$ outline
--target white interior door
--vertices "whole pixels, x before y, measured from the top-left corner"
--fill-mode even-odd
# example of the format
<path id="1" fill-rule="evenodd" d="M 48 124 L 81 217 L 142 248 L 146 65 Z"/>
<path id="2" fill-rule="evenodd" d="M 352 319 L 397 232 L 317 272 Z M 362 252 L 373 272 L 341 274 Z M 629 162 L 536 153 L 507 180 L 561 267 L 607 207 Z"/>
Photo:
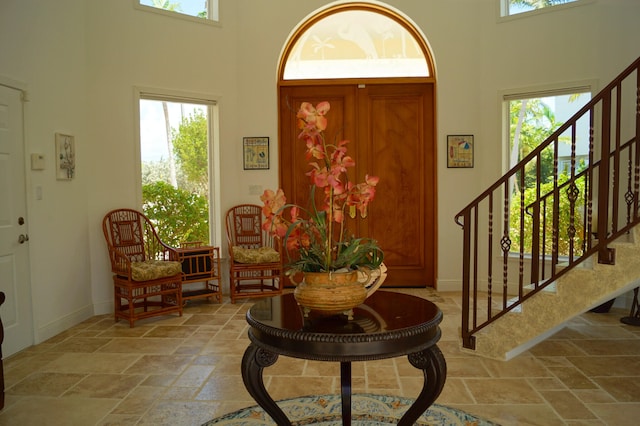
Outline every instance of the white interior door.
<path id="1" fill-rule="evenodd" d="M 23 109 L 20 91 L 0 84 L 0 290 L 6 294 L 6 301 L 0 308 L 0 314 L 4 327 L 4 342 L 2 346 L 2 352 L 5 357 L 13 354 L 33 344 L 33 323 L 29 274 L 28 237 L 26 220 L 25 163 L 23 137 Z"/>

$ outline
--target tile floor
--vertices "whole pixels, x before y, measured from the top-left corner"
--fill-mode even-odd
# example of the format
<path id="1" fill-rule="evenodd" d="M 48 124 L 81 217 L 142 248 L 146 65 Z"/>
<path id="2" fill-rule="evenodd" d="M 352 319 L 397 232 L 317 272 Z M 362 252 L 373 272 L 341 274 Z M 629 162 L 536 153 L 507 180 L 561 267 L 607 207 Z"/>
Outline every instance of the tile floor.
<path id="1" fill-rule="evenodd" d="M 6 407 L 0 414 L 0 425 L 198 425 L 216 416 L 255 404 L 243 387 L 239 366 L 242 354 L 248 343 L 245 313 L 252 303 L 209 303 L 189 302 L 182 317 L 172 316 L 142 320 L 132 329 L 122 321 L 115 325 L 111 315 L 96 316 L 46 341 L 5 360 Z M 629 312 L 614 309 L 608 314 L 587 313 L 575 319 L 568 327 L 509 362 L 484 359 L 460 350 L 458 335 L 460 323 L 460 293 L 437 293 L 430 289 L 400 290 L 433 300 L 444 313 L 440 346 L 447 360 L 448 379 L 437 403 L 456 407 L 505 425 L 637 425 L 640 418 L 640 328 L 621 324 L 618 319 Z M 265 381 L 271 394 L 277 399 L 311 394 L 339 392 L 339 364 L 307 361 L 281 357 L 275 365 L 266 369 Z M 422 379 L 405 358 L 353 364 L 354 392 L 388 393 L 412 397 L 418 394 Z"/>

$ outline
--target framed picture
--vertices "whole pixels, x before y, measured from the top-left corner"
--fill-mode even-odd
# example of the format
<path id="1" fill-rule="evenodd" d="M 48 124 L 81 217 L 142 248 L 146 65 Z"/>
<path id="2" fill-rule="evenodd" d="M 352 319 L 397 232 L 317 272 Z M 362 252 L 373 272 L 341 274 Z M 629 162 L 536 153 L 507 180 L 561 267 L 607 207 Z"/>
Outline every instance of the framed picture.
<path id="1" fill-rule="evenodd" d="M 447 168 L 473 168 L 474 164 L 474 135 L 447 135 Z"/>
<path id="2" fill-rule="evenodd" d="M 243 137 L 243 160 L 244 170 L 252 170 L 269 169 L 269 137 Z"/>
<path id="3" fill-rule="evenodd" d="M 74 136 L 59 133 L 55 133 L 56 162 L 55 160 L 56 168 L 56 178 L 59 180 L 71 180 L 75 175 L 75 143 Z"/>

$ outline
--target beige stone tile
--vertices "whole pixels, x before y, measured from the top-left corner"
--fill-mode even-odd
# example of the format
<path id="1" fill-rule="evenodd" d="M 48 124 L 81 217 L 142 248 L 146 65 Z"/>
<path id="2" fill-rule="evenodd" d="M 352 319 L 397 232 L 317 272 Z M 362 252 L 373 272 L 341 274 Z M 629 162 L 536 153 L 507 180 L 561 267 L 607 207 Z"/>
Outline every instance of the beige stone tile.
<path id="1" fill-rule="evenodd" d="M 540 391 L 541 394 L 563 419 L 596 419 L 596 417 L 584 404 L 569 391 Z"/>
<path id="2" fill-rule="evenodd" d="M 235 354 L 241 358 L 248 346 L 249 342 L 240 340 L 235 341 L 233 340 L 219 340 L 221 341 L 212 340 L 203 347 L 201 354 L 205 355 L 210 354 Z"/>
<path id="3" fill-rule="evenodd" d="M 166 391 L 162 396 L 162 399 L 166 400 L 177 401 L 185 401 L 194 399 L 194 398 L 201 389 L 198 387 L 169 387 Z"/>
<path id="4" fill-rule="evenodd" d="M 389 365 L 379 365 L 381 364 L 371 365 L 367 364 L 365 370 L 366 370 L 367 388 L 371 391 L 384 390 L 388 392 L 392 392 L 392 390 L 400 390 L 400 383 L 396 374 L 393 364 Z"/>
<path id="5" fill-rule="evenodd" d="M 51 352 L 37 353 L 33 352 L 27 357 L 22 357 L 19 361 L 8 363 L 10 365 L 5 365 L 4 372 L 4 378 L 5 388 L 9 388 L 16 383 L 22 380 L 31 374 L 38 371 L 44 371 L 49 364 L 64 355 L 64 353 L 58 352 Z"/>
<path id="6" fill-rule="evenodd" d="M 58 373 L 52 372 L 35 372 L 5 391 L 8 393 L 18 395 L 50 396 L 61 396 L 63 393 L 87 376 L 84 374 Z"/>
<path id="7" fill-rule="evenodd" d="M 0 426 L 33 426 L 37 425 L 58 426 L 71 426 L 96 425 L 119 401 L 119 400 L 86 398 L 26 398 L 0 411 Z"/>
<path id="8" fill-rule="evenodd" d="M 154 402 L 161 398 L 162 394 L 166 392 L 166 388 L 162 387 L 146 386 L 139 386 L 132 390 L 130 394 L 115 407 L 110 414 L 142 415 L 145 414 L 150 407 L 154 404 Z"/>
<path id="9" fill-rule="evenodd" d="M 605 423 L 597 419 L 593 420 L 567 420 L 566 423 L 567 426 L 605 426 Z"/>
<path id="10" fill-rule="evenodd" d="M 144 380 L 144 376 L 140 375 L 97 374 L 91 374 L 64 393 L 64 397 L 101 398 L 124 399 L 129 393 L 129 392 Z"/>
<path id="11" fill-rule="evenodd" d="M 562 356 L 539 356 L 535 358 L 537 358 L 540 363 L 548 367 L 572 367 L 573 365 L 566 357 Z"/>
<path id="12" fill-rule="evenodd" d="M 616 402 L 612 396 L 608 393 L 600 389 L 589 389 L 581 390 L 583 389 L 578 389 L 572 391 L 575 396 L 579 399 L 586 404 L 611 403 Z"/>
<path id="13" fill-rule="evenodd" d="M 144 417 L 140 421 L 137 425 L 156 425 L 189 426 L 198 425 L 212 419 L 212 413 L 219 405 L 219 403 L 204 402 L 198 401 L 165 401 L 163 400 L 154 405 Z"/>
<path id="14" fill-rule="evenodd" d="M 98 336 L 104 338 L 111 337 L 109 338 L 120 337 L 139 337 L 143 336 L 155 327 L 149 326 L 143 326 L 136 324 L 136 326 L 132 328 L 128 324 L 119 323 L 104 330 L 99 330 Z"/>
<path id="15" fill-rule="evenodd" d="M 533 357 L 522 355 L 508 361 L 500 361 L 488 359 L 481 361 L 492 377 L 549 377 L 551 374 L 543 364 Z"/>
<path id="16" fill-rule="evenodd" d="M 56 352 L 76 352 L 89 353 L 98 350 L 108 344 L 112 340 L 109 338 L 98 338 L 76 337 L 70 337 L 55 345 L 55 346 L 49 350 Z"/>
<path id="17" fill-rule="evenodd" d="M 267 388 L 268 392 L 274 400 L 286 399 L 296 397 L 314 395 L 320 395 L 334 392 L 333 385 L 334 383 L 332 377 L 291 377 L 279 376 L 272 378 Z"/>
<path id="18" fill-rule="evenodd" d="M 99 352 L 122 353 L 156 354 L 169 354 L 174 352 L 178 346 L 182 345 L 185 339 L 155 338 L 146 338 L 142 339 L 126 338 L 113 338 L 110 342 L 99 349 Z"/>
<path id="19" fill-rule="evenodd" d="M 580 348 L 589 355 L 596 356 L 602 356 L 637 355 L 640 351 L 640 339 L 612 339 L 608 340 L 586 340 L 580 341 Z"/>
<path id="20" fill-rule="evenodd" d="M 178 376 L 170 374 L 155 374 L 151 375 L 148 375 L 145 380 L 141 384 L 142 386 L 165 387 L 169 386 L 175 381 Z"/>
<path id="21" fill-rule="evenodd" d="M 161 374 L 180 373 L 191 362 L 192 358 L 191 356 L 178 355 L 144 355 L 124 372 L 127 374 Z"/>
<path id="22" fill-rule="evenodd" d="M 242 379 L 236 376 L 222 375 L 218 375 L 212 374 L 195 397 L 196 400 L 208 400 L 212 401 L 233 400 L 252 400 L 251 396 L 249 395 L 244 386 Z"/>
<path id="23" fill-rule="evenodd" d="M 135 425 L 139 421 L 141 416 L 137 415 L 117 414 L 109 414 L 104 418 L 97 423 L 96 422 L 96 426 L 112 426 Z"/>
<path id="24" fill-rule="evenodd" d="M 546 340 L 538 344 L 529 350 L 530 353 L 537 356 L 576 356 L 585 355 L 585 353 L 571 341 Z"/>
<path id="25" fill-rule="evenodd" d="M 459 357 L 472 358 L 477 357 L 474 352 L 463 348 L 460 340 L 450 341 L 444 341 L 440 340 L 437 344 L 445 356 L 445 359 L 448 360 L 453 357 Z"/>
<path id="26" fill-rule="evenodd" d="M 289 376 L 302 376 L 305 367 L 306 361 L 302 359 L 292 358 L 291 357 L 279 356 L 277 361 L 272 365 L 264 369 L 264 374 L 276 376 L 280 375 Z"/>
<path id="27" fill-rule="evenodd" d="M 302 374 L 305 376 L 317 376 L 340 377 L 340 364 L 337 362 L 307 361 Z M 364 363 L 352 363 L 352 378 L 357 376 L 364 377 Z"/>
<path id="28" fill-rule="evenodd" d="M 366 380 L 364 376 L 359 377 L 352 377 L 352 383 L 351 381 L 352 389 L 352 393 L 368 393 L 367 387 Z M 340 383 L 339 378 L 334 378 L 332 387 L 333 391 L 331 391 L 336 393 L 340 391 Z"/>
<path id="29" fill-rule="evenodd" d="M 444 387 L 441 393 L 436 400 L 436 403 L 445 405 L 458 404 L 470 404 L 474 402 L 474 400 L 467 388 L 463 380 L 453 378 L 455 379 L 447 379 Z M 407 395 L 407 387 L 403 378 L 401 378 L 405 392 L 405 396 L 413 397 L 414 398 L 419 394 L 415 392 L 420 391 L 422 386 L 422 380 L 417 380 L 416 383 L 417 386 Z"/>
<path id="30" fill-rule="evenodd" d="M 590 324 L 574 324 L 565 328 L 561 333 L 563 333 L 565 338 L 572 339 L 624 339 L 635 338 L 635 336 L 628 330 L 617 325 L 604 325 L 602 326 Z"/>
<path id="31" fill-rule="evenodd" d="M 211 366 L 191 365 L 186 368 L 173 384 L 173 386 L 184 387 L 200 387 L 208 378 L 210 374 L 214 371 L 215 367 Z"/>
<path id="32" fill-rule="evenodd" d="M 534 403 L 540 403 L 542 400 L 537 392 L 527 383 L 517 379 L 491 379 L 469 379 L 465 380 L 470 392 L 477 403 L 482 404 L 504 404 L 509 403 L 513 404 Z"/>
<path id="33" fill-rule="evenodd" d="M 563 390 L 568 388 L 560 381 L 554 377 L 547 377 L 549 378 L 543 377 L 545 378 L 528 378 L 527 381 L 534 389 L 541 390 Z"/>
<path id="34" fill-rule="evenodd" d="M 596 357 L 569 357 L 568 360 L 570 362 L 587 376 L 616 376 L 620 377 L 627 376 L 640 376 L 640 356 L 621 356 L 619 357 L 600 356 Z"/>
<path id="35" fill-rule="evenodd" d="M 173 354 L 180 355 L 198 355 L 201 349 L 201 346 L 196 345 L 192 345 L 193 342 L 188 342 L 191 343 L 188 345 L 184 345 L 180 346 L 175 350 Z"/>
<path id="36" fill-rule="evenodd" d="M 194 334 L 197 330 L 199 326 L 192 326 L 182 325 L 178 326 L 174 325 L 161 325 L 154 327 L 146 333 L 144 337 L 149 338 L 185 338 L 189 337 Z"/>
<path id="37" fill-rule="evenodd" d="M 90 354 L 82 353 L 65 353 L 42 368 L 43 371 L 66 373 L 121 373 L 139 359 L 141 355 L 137 354 L 109 353 L 95 352 Z"/>
<path id="38" fill-rule="evenodd" d="M 485 365 L 484 361 L 479 358 L 453 358 L 447 359 L 445 358 L 447 365 L 447 377 L 451 378 L 456 377 L 460 378 L 489 377 L 491 376 Z M 410 370 L 403 370 L 399 373 L 402 375 L 406 373 L 410 373 Z M 419 371 L 414 367 L 412 367 L 414 372 Z"/>
<path id="39" fill-rule="evenodd" d="M 192 326 L 199 326 L 203 325 L 214 326 L 219 327 L 224 325 L 227 321 L 221 321 L 220 316 L 215 316 L 211 314 L 202 314 L 198 313 L 192 315 L 189 319 L 184 322 L 185 325 Z"/>
<path id="40" fill-rule="evenodd" d="M 640 377 L 597 377 L 592 379 L 603 389 L 619 402 L 640 402 Z"/>
<path id="41" fill-rule="evenodd" d="M 634 403 L 636 404 L 592 404 L 590 408 L 606 425 L 615 426 L 637 426 L 640 415 L 640 404 Z"/>
<path id="42" fill-rule="evenodd" d="M 565 385 L 570 389 L 593 389 L 597 388 L 596 384 L 586 376 L 578 369 L 573 367 L 549 367 L 549 370 Z"/>

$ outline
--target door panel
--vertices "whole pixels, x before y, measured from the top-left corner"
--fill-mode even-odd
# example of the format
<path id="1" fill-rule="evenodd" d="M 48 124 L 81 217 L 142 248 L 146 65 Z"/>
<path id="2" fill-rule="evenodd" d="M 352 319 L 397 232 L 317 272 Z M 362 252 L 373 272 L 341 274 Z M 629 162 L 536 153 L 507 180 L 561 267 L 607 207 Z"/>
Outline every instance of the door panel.
<path id="1" fill-rule="evenodd" d="M 435 156 L 432 131 L 433 110 L 432 105 L 432 85 L 405 85 L 368 85 L 358 91 L 358 138 L 368 143 L 359 144 L 357 158 L 365 159 L 356 166 L 366 167 L 369 173 L 380 177 L 375 200 L 371 203 L 369 218 L 361 224 L 366 228 L 361 233 L 377 238 L 385 253 L 385 263 L 389 269 L 388 285 L 403 286 L 435 286 L 435 176 Z"/>
<path id="2" fill-rule="evenodd" d="M 5 334 L 2 350 L 5 357 L 13 354 L 33 344 L 33 336 L 31 298 L 28 265 L 28 248 L 26 218 L 25 172 L 24 166 L 23 127 L 21 92 L 0 84 L 0 290 L 6 294 L 6 300 L 0 309 Z M 19 241 L 22 234 L 22 243 Z"/>
<path id="3" fill-rule="evenodd" d="M 436 193 L 435 152 L 433 124 L 433 86 L 428 84 L 370 85 L 358 87 L 354 85 L 281 87 L 280 98 L 280 185 L 290 201 L 307 206 L 310 184 L 306 174 L 310 168 L 305 157 L 306 146 L 297 138 L 296 113 L 302 101 L 314 104 L 329 100 L 332 109 L 327 114 L 329 125 L 325 134 L 329 138 L 350 140 L 348 148 L 357 163 L 352 178 L 358 183 L 368 174 L 380 177 L 375 199 L 369 206 L 369 216 L 364 219 L 359 218 L 348 225 L 358 236 L 370 236 L 377 239 L 385 253 L 385 263 L 390 270 L 384 286 L 435 286 L 436 231 L 435 205 Z"/>
<path id="4" fill-rule="evenodd" d="M 330 110 L 328 114 L 328 126 L 325 133 L 328 140 L 347 140 L 354 141 L 356 136 L 355 121 L 355 88 L 347 86 L 315 87 L 301 87 L 287 88 L 281 99 L 280 118 L 283 135 L 280 139 L 279 159 L 280 169 L 280 185 L 284 190 L 288 202 L 293 202 L 304 207 L 309 206 L 310 182 L 309 177 L 305 175 L 310 169 L 309 162 L 306 158 L 306 143 L 298 138 L 299 130 L 297 126 L 296 114 L 302 102 L 308 102 L 316 106 L 319 102 L 326 101 L 330 102 Z M 354 148 L 351 146 L 346 147 L 352 152 Z"/>

